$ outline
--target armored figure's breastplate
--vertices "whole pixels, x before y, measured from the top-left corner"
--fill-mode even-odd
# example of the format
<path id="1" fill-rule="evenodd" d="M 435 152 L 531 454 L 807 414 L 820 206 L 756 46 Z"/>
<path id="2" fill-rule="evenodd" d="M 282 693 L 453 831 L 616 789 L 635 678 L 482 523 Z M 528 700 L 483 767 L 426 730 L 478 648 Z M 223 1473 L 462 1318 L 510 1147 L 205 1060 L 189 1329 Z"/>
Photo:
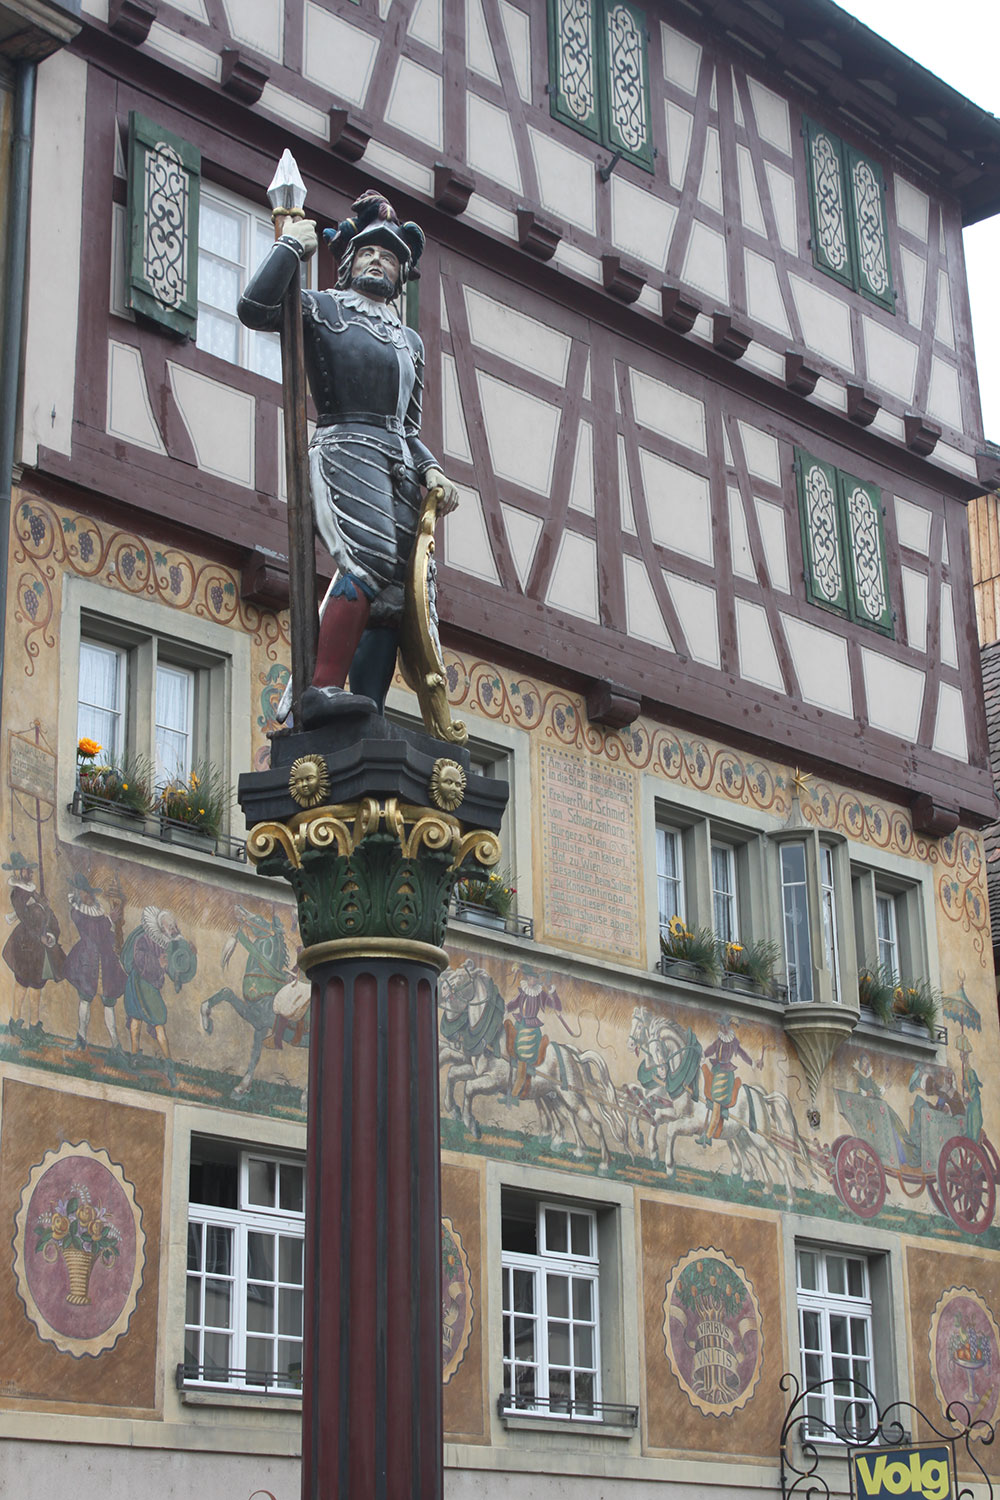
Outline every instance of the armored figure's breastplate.
<path id="1" fill-rule="evenodd" d="M 311 392 L 323 425 L 331 425 L 341 418 L 357 421 L 360 414 L 369 413 L 379 417 L 403 419 L 416 381 L 414 359 L 398 325 L 388 325 L 342 304 L 333 295 L 321 293 L 304 300 L 305 324 L 305 360 Z"/>

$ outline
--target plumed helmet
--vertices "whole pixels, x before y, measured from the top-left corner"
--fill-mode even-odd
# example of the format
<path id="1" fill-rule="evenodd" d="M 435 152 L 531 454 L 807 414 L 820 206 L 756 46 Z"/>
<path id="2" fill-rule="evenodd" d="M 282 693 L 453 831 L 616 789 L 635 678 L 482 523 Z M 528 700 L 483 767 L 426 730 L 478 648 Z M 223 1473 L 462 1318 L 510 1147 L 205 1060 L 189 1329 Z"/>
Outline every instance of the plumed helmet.
<path id="1" fill-rule="evenodd" d="M 379 245 L 390 250 L 400 259 L 401 283 L 420 277 L 417 265 L 424 248 L 425 238 L 419 226 L 412 222 L 400 223 L 393 207 L 381 193 L 374 189 L 368 189 L 355 200 L 350 217 L 341 222 L 335 230 L 326 230 L 323 237 L 338 262 L 337 286 L 343 287 L 349 284 L 354 253 L 364 245 Z"/>

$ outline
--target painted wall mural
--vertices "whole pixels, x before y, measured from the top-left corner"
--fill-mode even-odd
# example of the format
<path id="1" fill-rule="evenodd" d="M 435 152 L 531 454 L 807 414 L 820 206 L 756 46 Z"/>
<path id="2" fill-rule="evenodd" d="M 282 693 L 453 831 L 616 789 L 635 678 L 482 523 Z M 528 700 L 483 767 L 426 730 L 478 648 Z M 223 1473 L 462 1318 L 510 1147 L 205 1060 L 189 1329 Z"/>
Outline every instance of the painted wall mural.
<path id="1" fill-rule="evenodd" d="M 480 1164 L 446 1154 L 442 1161 L 442 1309 L 443 1409 L 444 1430 L 449 1440 L 481 1444 L 489 1441 L 489 1418 L 484 1376 L 484 1327 L 487 1320 L 486 1280 L 483 1274 L 482 1179 Z"/>
<path id="2" fill-rule="evenodd" d="M 722 1417 L 742 1408 L 751 1398 L 760 1376 L 763 1358 L 763 1333 L 758 1298 L 746 1272 L 715 1247 L 701 1247 L 688 1251 L 673 1268 L 664 1299 L 663 1333 L 667 1358 L 679 1384 L 693 1406 L 706 1415 Z"/>
<path id="3" fill-rule="evenodd" d="M 982 1296 L 972 1288 L 952 1286 L 942 1293 L 932 1315 L 929 1339 L 932 1378 L 939 1403 L 946 1417 L 950 1406 L 960 1413 L 964 1407 L 970 1421 L 995 1422 L 1000 1398 L 1000 1331 L 993 1313 Z"/>

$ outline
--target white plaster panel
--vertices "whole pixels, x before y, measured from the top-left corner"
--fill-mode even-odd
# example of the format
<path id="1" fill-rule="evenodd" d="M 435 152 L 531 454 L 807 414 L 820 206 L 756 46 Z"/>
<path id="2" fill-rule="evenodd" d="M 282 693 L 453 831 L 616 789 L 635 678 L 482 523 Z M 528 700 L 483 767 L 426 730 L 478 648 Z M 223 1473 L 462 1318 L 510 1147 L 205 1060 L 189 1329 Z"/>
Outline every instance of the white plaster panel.
<path id="1" fill-rule="evenodd" d="M 283 0 L 224 0 L 226 16 L 231 36 L 278 62 L 282 61 L 283 50 L 284 6 Z"/>
<path id="2" fill-rule="evenodd" d="M 781 486 L 780 452 L 778 442 L 772 435 L 741 420 L 738 425 L 746 463 L 750 474 L 777 486 Z"/>
<path id="3" fill-rule="evenodd" d="M 175 7 L 198 20 L 208 24 L 209 20 L 204 0 L 173 0 Z"/>
<path id="4" fill-rule="evenodd" d="M 964 762 L 968 762 L 968 751 L 963 694 L 958 688 L 944 682 L 940 686 L 932 749 L 949 757 Z"/>
<path id="5" fill-rule="evenodd" d="M 731 77 L 730 82 L 734 114 L 734 120 L 737 126 L 744 127 L 745 123 L 739 89 L 737 71 L 735 67 L 731 67 L 730 71 Z"/>
<path id="6" fill-rule="evenodd" d="M 133 346 L 109 340 L 108 353 L 107 432 L 150 451 L 162 454 L 166 452 L 152 408 L 139 350 Z"/>
<path id="7" fill-rule="evenodd" d="M 927 409 L 929 413 L 953 428 L 961 430 L 962 426 L 961 398 L 957 368 L 934 355 L 932 359 L 927 400 Z"/>
<path id="8" fill-rule="evenodd" d="M 629 374 L 634 417 L 637 423 L 676 441 L 702 454 L 707 454 L 705 406 L 703 402 L 641 371 L 631 368 Z"/>
<path id="9" fill-rule="evenodd" d="M 717 128 L 709 127 L 706 132 L 702 171 L 698 192 L 698 199 L 721 214 L 723 207 L 722 178 L 719 133 Z"/>
<path id="10" fill-rule="evenodd" d="M 414 0 L 407 27 L 408 34 L 436 51 L 442 51 L 442 0 Z M 467 0 L 467 15 L 474 10 L 479 10 L 480 19 L 482 14 L 479 0 Z M 471 52 L 467 52 L 467 63 L 477 71 L 471 57 Z M 487 76 L 495 77 L 495 73 Z"/>
<path id="11" fill-rule="evenodd" d="M 476 290 L 465 288 L 464 295 L 472 342 L 514 364 L 528 368 L 545 379 L 560 385 L 565 383 L 572 341 L 569 336 Z"/>
<path id="12" fill-rule="evenodd" d="M 947 528 L 945 527 L 942 532 L 941 549 L 941 556 L 942 562 L 945 567 L 949 567 L 949 553 Z"/>
<path id="13" fill-rule="evenodd" d="M 515 215 L 492 202 L 489 198 L 477 193 L 473 193 L 465 210 L 464 217 L 472 221 L 480 223 L 497 233 L 512 239 L 516 238 L 517 223 Z"/>
<path id="14" fill-rule="evenodd" d="M 178 409 L 193 446 L 198 467 L 205 472 L 249 488 L 255 487 L 255 397 L 168 360 L 169 378 Z"/>
<path id="15" fill-rule="evenodd" d="M 824 377 L 820 377 L 812 395 L 805 399 L 829 406 L 840 411 L 846 411 L 847 405 L 846 391 L 843 387 Z"/>
<path id="16" fill-rule="evenodd" d="M 578 427 L 568 506 L 586 514 L 593 515 L 595 511 L 594 489 L 593 440 L 592 426 L 589 422 L 581 420 Z"/>
<path id="17" fill-rule="evenodd" d="M 467 125 L 468 137 L 467 152 L 469 164 L 519 195 L 522 191 L 521 178 L 510 117 L 505 110 L 482 99 L 470 92 L 467 96 Z"/>
<path id="18" fill-rule="evenodd" d="M 602 274 L 600 262 L 594 257 L 570 244 L 566 240 L 562 240 L 552 258 L 552 264 L 557 265 L 585 279 L 595 282 L 601 282 Z"/>
<path id="19" fill-rule="evenodd" d="M 927 509 L 901 497 L 894 497 L 897 532 L 899 544 L 927 555 L 929 551 L 931 520 L 931 512 Z"/>
<path id="20" fill-rule="evenodd" d="M 452 355 L 442 352 L 441 357 L 442 412 L 443 422 L 443 446 L 447 453 L 471 463 L 473 458 L 462 404 L 456 363 Z"/>
<path id="21" fill-rule="evenodd" d="M 66 50 L 50 56 L 38 70 L 36 88 L 36 126 L 31 151 L 31 177 L 22 422 L 20 457 L 26 465 L 36 464 L 38 443 L 67 455 L 71 453 L 79 308 L 86 97 L 88 69 L 85 61 Z"/>
<path id="22" fill-rule="evenodd" d="M 792 663 L 804 702 L 852 718 L 854 711 L 846 641 L 841 635 L 783 613 L 781 618 Z"/>
<path id="23" fill-rule="evenodd" d="M 640 448 L 639 455 L 651 534 L 654 541 L 674 551 L 710 564 L 714 561 L 709 480 L 703 476 L 681 467 L 647 450 Z"/>
<path id="24" fill-rule="evenodd" d="M 940 651 L 941 659 L 944 664 L 957 669 L 959 664 L 952 590 L 950 583 L 942 583 L 940 605 Z"/>
<path id="25" fill-rule="evenodd" d="M 643 287 L 634 305 L 645 309 L 657 317 L 662 316 L 662 293 L 653 285 L 647 283 Z"/>
<path id="26" fill-rule="evenodd" d="M 542 205 L 558 216 L 587 230 L 592 234 L 596 232 L 595 203 L 595 171 L 592 159 L 529 126 L 528 134 L 539 185 L 539 194 Z"/>
<path id="27" fill-rule="evenodd" d="M 737 144 L 738 178 L 742 220 L 747 228 L 761 235 L 766 233 L 764 217 L 757 188 L 752 155 L 747 147 Z"/>
<path id="28" fill-rule="evenodd" d="M 311 105 L 304 100 L 279 89 L 268 82 L 264 87 L 259 102 L 259 107 L 300 129 L 325 139 L 329 139 L 329 117 L 327 113 Z M 366 162 L 372 161 L 372 153 L 368 152 Z"/>
<path id="29" fill-rule="evenodd" d="M 787 155 L 791 155 L 791 128 L 787 101 L 748 75 L 747 81 L 758 131 L 763 140 L 775 146 Z"/>
<path id="30" fill-rule="evenodd" d="M 106 23 L 108 19 L 109 9 L 109 0 L 82 0 L 82 14 L 90 15 L 99 20 Z"/>
<path id="31" fill-rule="evenodd" d="M 939 269 L 938 278 L 937 312 L 935 336 L 941 342 L 951 349 L 955 348 L 954 324 L 951 299 L 951 288 L 950 277 L 946 271 Z"/>
<path id="32" fill-rule="evenodd" d="M 887 435 L 901 442 L 905 441 L 905 425 L 902 418 L 880 407 L 870 425 L 869 430 Z"/>
<path id="33" fill-rule="evenodd" d="M 709 96 L 709 107 L 711 112 L 716 113 L 718 108 L 717 95 L 717 76 L 715 67 L 713 65 L 711 76 L 711 82 Z"/>
<path id="34" fill-rule="evenodd" d="M 500 13 L 519 95 L 524 102 L 530 103 L 532 95 L 530 18 L 523 10 L 505 0 L 500 0 Z"/>
<path id="35" fill-rule="evenodd" d="M 907 644 L 921 652 L 926 652 L 928 616 L 928 576 L 904 565 L 901 570 Z"/>
<path id="36" fill-rule="evenodd" d="M 977 467 L 975 458 L 939 440 L 935 447 L 930 461 L 950 468 L 972 479 L 977 479 Z"/>
<path id="37" fill-rule="evenodd" d="M 783 354 L 759 342 L 752 340 L 742 358 L 741 364 L 759 369 L 775 378 L 783 381 L 784 377 L 785 361 Z"/>
<path id="38" fill-rule="evenodd" d="M 682 280 L 691 287 L 702 290 L 724 305 L 729 303 L 728 268 L 725 235 L 696 220 L 692 227 L 682 272 Z"/>
<path id="39" fill-rule="evenodd" d="M 696 94 L 702 51 L 701 46 L 665 23 L 661 23 L 661 38 L 665 79 L 691 95 Z"/>
<path id="40" fill-rule="evenodd" d="M 730 468 L 734 467 L 734 463 L 732 450 L 729 439 L 727 427 L 724 424 L 722 430 L 723 450 L 724 458 L 726 465 Z"/>
<path id="41" fill-rule="evenodd" d="M 851 330 L 850 308 L 844 299 L 791 273 L 789 280 L 803 334 L 803 339 L 808 349 L 822 355 L 835 364 L 850 371 L 855 370 Z"/>
<path id="42" fill-rule="evenodd" d="M 112 204 L 112 234 L 110 280 L 110 309 L 114 314 L 132 322 L 136 321 L 134 312 L 128 307 L 126 297 L 126 242 L 127 236 L 126 209 L 124 204 Z"/>
<path id="43" fill-rule="evenodd" d="M 677 209 L 645 188 L 639 187 L 621 177 L 613 176 L 611 180 L 612 242 L 621 250 L 653 265 L 661 270 L 665 269 L 669 247 L 677 215 Z"/>
<path id="44" fill-rule="evenodd" d="M 896 396 L 905 403 L 912 404 L 918 352 L 917 344 L 865 315 L 862 319 L 868 380 L 875 386 Z"/>
<path id="45" fill-rule="evenodd" d="M 665 113 L 667 144 L 667 163 L 669 180 L 672 187 L 680 191 L 685 184 L 693 127 L 693 114 L 668 99 L 665 103 Z"/>
<path id="46" fill-rule="evenodd" d="M 542 495 L 549 494 L 561 412 L 557 407 L 478 370 L 477 380 L 488 444 L 495 473 Z"/>
<path id="47" fill-rule="evenodd" d="M 908 231 L 924 242 L 928 240 L 929 206 L 928 196 L 896 173 L 893 173 L 896 217 L 900 229 Z"/>
<path id="48" fill-rule="evenodd" d="M 627 633 L 631 636 L 668 651 L 674 648 L 645 565 L 642 560 L 625 554 L 623 558 Z"/>
<path id="49" fill-rule="evenodd" d="M 364 102 L 378 48 L 377 38 L 311 0 L 306 0 L 303 53 L 303 76 L 327 89 L 340 100 L 360 105 Z"/>
<path id="50" fill-rule="evenodd" d="M 777 591 L 790 593 L 790 582 L 785 513 L 782 507 L 760 497 L 754 498 L 771 588 Z"/>
<path id="51" fill-rule="evenodd" d="M 736 601 L 736 623 L 741 677 L 778 692 L 785 692 L 785 685 L 764 606 L 738 597 Z"/>
<path id="52" fill-rule="evenodd" d="M 431 170 L 407 156 L 373 139 L 369 144 L 364 157 L 365 164 L 376 171 L 381 171 L 394 180 L 428 194 L 432 193 L 433 181 L 433 174 Z"/>
<path id="53" fill-rule="evenodd" d="M 756 582 L 757 577 L 753 560 L 742 496 L 737 486 L 729 486 L 727 490 L 730 530 L 730 548 L 734 575 Z"/>
<path id="54" fill-rule="evenodd" d="M 481 0 L 466 0 L 465 10 L 466 20 L 466 62 L 470 70 L 495 83 L 500 84 L 500 77 L 493 48 L 491 43 Z"/>
<path id="55" fill-rule="evenodd" d="M 443 147 L 443 83 L 441 75 L 406 57 L 401 57 L 398 61 L 385 112 L 386 122 L 439 150 Z"/>
<path id="56" fill-rule="evenodd" d="M 691 335 L 710 343 L 713 337 L 713 326 L 711 318 L 706 314 L 700 313 L 696 318 L 691 330 Z"/>
<path id="57" fill-rule="evenodd" d="M 444 551 L 446 564 L 495 585 L 500 582 L 488 534 L 479 492 L 466 486 L 456 485 L 460 499 L 458 507 L 444 518 Z"/>
<path id="58" fill-rule="evenodd" d="M 796 194 L 794 177 L 776 164 L 766 160 L 764 165 L 780 246 L 789 254 L 798 255 L 798 229 L 796 207 Z"/>
<path id="59" fill-rule="evenodd" d="M 584 401 L 591 401 L 591 366 L 590 355 L 588 351 L 586 358 L 582 386 L 582 396 Z"/>
<path id="60" fill-rule="evenodd" d="M 663 575 L 687 642 L 689 653 L 694 660 L 716 668 L 721 666 L 716 593 L 713 587 L 664 570 Z"/>
<path id="61" fill-rule="evenodd" d="M 620 521 L 623 530 L 631 535 L 638 535 L 634 515 L 634 508 L 631 485 L 628 469 L 626 448 L 623 437 L 619 434 L 617 440 Z"/>
<path id="62" fill-rule="evenodd" d="M 162 23 L 154 21 L 143 45 L 208 78 L 218 82 L 221 75 L 221 59 L 217 54 L 188 37 L 183 36 Z"/>
<path id="63" fill-rule="evenodd" d="M 526 589 L 543 524 L 542 519 L 501 501 L 501 509 L 508 541 L 515 567 L 522 590 Z"/>
<path id="64" fill-rule="evenodd" d="M 566 530 L 562 536 L 546 598 L 546 603 L 567 613 L 597 622 L 599 618 L 597 587 L 597 564 L 596 543 L 590 538 Z"/>
<path id="65" fill-rule="evenodd" d="M 925 688 L 925 672 L 897 661 L 880 651 L 862 648 L 862 662 L 869 723 L 873 726 L 910 742 L 916 741 Z"/>
<path id="66" fill-rule="evenodd" d="M 747 309 L 751 317 L 787 338 L 792 337 L 774 262 L 747 247 L 744 252 L 745 265 Z"/>
<path id="67" fill-rule="evenodd" d="M 916 327 L 921 327 L 923 322 L 924 300 L 927 267 L 925 257 L 900 244 L 899 251 L 907 320 Z"/>

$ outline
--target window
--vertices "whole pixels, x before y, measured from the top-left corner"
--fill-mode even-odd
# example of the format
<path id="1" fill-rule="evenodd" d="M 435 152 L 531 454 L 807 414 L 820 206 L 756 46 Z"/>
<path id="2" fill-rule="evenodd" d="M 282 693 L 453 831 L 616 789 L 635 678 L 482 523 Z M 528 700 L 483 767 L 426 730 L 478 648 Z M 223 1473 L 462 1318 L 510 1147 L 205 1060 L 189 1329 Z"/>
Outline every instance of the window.
<path id="1" fill-rule="evenodd" d="M 657 826 L 656 833 L 658 913 L 660 930 L 666 929 L 672 917 L 677 917 L 684 921 L 686 916 L 684 895 L 682 834 L 679 829 Z"/>
<path id="2" fill-rule="evenodd" d="M 653 154 L 650 119 L 646 21 L 644 12 L 622 0 L 548 0 L 551 115 L 641 167 L 653 171 Z"/>
<path id="3" fill-rule="evenodd" d="M 874 1428 L 876 1417 L 871 1280 L 868 1257 L 802 1245 L 796 1251 L 798 1314 L 803 1387 L 820 1387 L 807 1396 L 808 1436 L 845 1439 L 857 1436 L 863 1440 Z"/>
<path id="4" fill-rule="evenodd" d="M 925 920 L 920 886 L 887 871 L 851 865 L 855 943 L 859 963 L 870 967 L 876 965 L 896 982 L 917 980 L 928 972 L 927 955 L 923 939 Z"/>
<path id="5" fill-rule="evenodd" d="M 595 1210 L 538 1200 L 514 1193 L 504 1194 L 502 1208 L 503 1407 L 593 1420 L 601 1408 L 598 1227 Z"/>
<path id="6" fill-rule="evenodd" d="M 281 379 L 279 335 L 245 328 L 237 319 L 236 306 L 247 282 L 274 243 L 274 227 L 269 213 L 213 188 L 203 187 L 198 224 L 198 305 L 197 344 L 200 349 L 276 381 Z"/>
<path id="7" fill-rule="evenodd" d="M 898 926 L 896 908 L 896 898 L 889 894 L 876 891 L 876 923 L 879 965 L 896 980 L 900 975 Z"/>
<path id="8" fill-rule="evenodd" d="M 718 938 L 727 944 L 736 943 L 739 939 L 736 873 L 736 851 L 731 845 L 712 843 L 711 850 L 714 930 Z"/>
<path id="9" fill-rule="evenodd" d="M 779 863 L 782 921 L 789 1001 L 802 1003 L 841 1001 L 841 956 L 842 936 L 839 925 L 838 856 L 836 848 L 813 835 L 802 839 L 783 841 L 779 847 Z"/>
<path id="10" fill-rule="evenodd" d="M 886 635 L 893 635 L 893 614 L 889 598 L 888 577 L 882 519 L 881 491 L 874 484 L 866 483 L 797 448 L 796 469 L 807 597 L 814 603 Z"/>
<path id="11" fill-rule="evenodd" d="M 303 1313 L 304 1164 L 299 1160 L 274 1157 L 225 1143 L 195 1139 L 192 1143 L 189 1185 L 188 1253 L 183 1378 L 189 1384 L 286 1391 L 301 1388 Z"/>
<path id="12" fill-rule="evenodd" d="M 886 221 L 884 177 L 878 165 L 814 122 L 807 120 L 803 123 L 806 142 L 814 265 L 890 311 L 896 310 Z"/>
<path id="13" fill-rule="evenodd" d="M 831 977 L 832 997 L 835 1002 L 840 1001 L 840 974 L 838 944 L 835 879 L 834 874 L 834 857 L 832 849 L 826 845 L 820 845 L 820 894 L 822 914 L 824 947 L 826 965 Z"/>
<path id="14" fill-rule="evenodd" d="M 789 997 L 791 1001 L 811 1002 L 813 997 L 809 907 L 806 867 L 806 845 L 797 843 L 787 843 L 780 848 L 783 923 Z"/>
<path id="15" fill-rule="evenodd" d="M 82 640 L 80 646 L 77 737 L 95 740 L 109 755 L 119 758 L 124 754 L 125 744 L 126 671 L 127 658 L 124 650 L 96 641 Z"/>

